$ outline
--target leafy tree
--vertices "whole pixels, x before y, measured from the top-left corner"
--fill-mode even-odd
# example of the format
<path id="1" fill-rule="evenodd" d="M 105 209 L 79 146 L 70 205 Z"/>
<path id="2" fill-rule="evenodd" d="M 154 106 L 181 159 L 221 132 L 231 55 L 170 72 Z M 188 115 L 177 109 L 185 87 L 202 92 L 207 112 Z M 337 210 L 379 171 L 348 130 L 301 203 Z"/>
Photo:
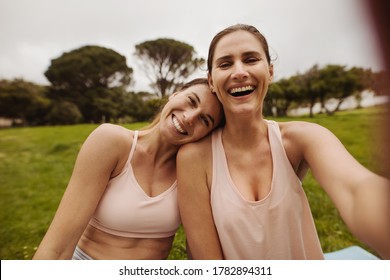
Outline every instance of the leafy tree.
<path id="1" fill-rule="evenodd" d="M 45 73 L 45 75 L 52 85 L 51 97 L 76 104 L 83 116 L 85 121 L 99 122 L 104 117 L 115 117 L 118 105 L 113 102 L 114 96 L 123 89 L 131 85 L 133 69 L 127 66 L 125 57 L 110 49 L 97 46 L 85 46 L 66 53 L 61 56 L 51 61 L 51 65 Z"/>
<path id="2" fill-rule="evenodd" d="M 323 84 L 319 76 L 319 69 L 318 65 L 315 65 L 303 74 L 297 75 L 296 81 L 298 86 L 299 86 L 302 98 L 302 101 L 309 105 L 309 116 L 314 117 L 313 108 L 323 90 Z"/>
<path id="3" fill-rule="evenodd" d="M 347 70 L 345 66 L 335 65 L 328 65 L 320 70 L 320 79 L 323 85 L 322 100 L 323 107 L 328 115 L 331 115 L 338 111 L 341 105 L 347 97 L 354 95 L 360 95 L 361 91 L 369 86 L 369 81 L 365 79 L 367 73 L 364 69 L 356 67 Z M 337 100 L 337 104 L 333 110 L 329 110 L 329 109 L 325 107 L 325 101 L 330 98 L 333 98 Z"/>
<path id="4" fill-rule="evenodd" d="M 52 60 L 49 68 L 45 73 L 45 75 L 55 89 L 64 89 L 68 88 L 77 89 L 98 88 L 96 87 L 111 88 L 121 86 L 128 86 L 131 82 L 133 70 L 127 66 L 125 57 L 110 49 L 98 46 L 85 46 L 69 52 L 66 52 L 58 58 Z"/>
<path id="5" fill-rule="evenodd" d="M 139 58 L 143 71 L 151 82 L 151 87 L 156 90 L 158 95 L 163 98 L 171 93 L 202 64 L 204 63 L 204 58 L 197 58 L 193 47 L 185 43 L 171 39 L 163 38 L 155 40 L 143 42 L 135 46 L 135 56 Z"/>
<path id="6" fill-rule="evenodd" d="M 269 100 L 268 103 L 272 104 L 273 110 L 272 114 L 275 116 L 286 116 L 288 110 L 293 102 L 298 102 L 301 98 L 300 93 L 300 89 L 297 82 L 298 76 L 293 76 L 291 77 L 282 79 L 270 85 L 266 100 Z"/>
<path id="7" fill-rule="evenodd" d="M 44 117 L 48 108 L 49 108 L 51 101 L 45 96 L 46 88 L 42 86 L 20 79 L 16 79 L 12 80 L 0 80 L 0 116 L 12 119 L 21 119 L 24 124 L 42 124 L 44 121 Z"/>
<path id="8" fill-rule="evenodd" d="M 146 92 L 129 92 L 124 95 L 123 105 L 122 116 L 129 116 L 134 121 L 150 121 L 155 114 L 158 109 L 154 104 L 155 96 L 150 93 Z M 162 99 L 157 99 L 160 100 Z"/>
<path id="9" fill-rule="evenodd" d="M 71 124 L 75 124 L 80 122 L 82 118 L 82 115 L 78 108 L 75 104 L 68 101 L 58 101 L 53 103 L 53 105 L 48 113 L 46 117 L 46 122 L 50 124 L 61 124 L 66 125 Z"/>
<path id="10" fill-rule="evenodd" d="M 355 76 L 356 86 L 355 90 L 353 93 L 358 103 L 358 108 L 361 108 L 362 94 L 364 90 L 373 90 L 375 81 L 374 82 L 375 76 L 371 69 L 365 69 L 358 67 L 354 67 L 349 70 L 349 72 L 353 75 Z"/>

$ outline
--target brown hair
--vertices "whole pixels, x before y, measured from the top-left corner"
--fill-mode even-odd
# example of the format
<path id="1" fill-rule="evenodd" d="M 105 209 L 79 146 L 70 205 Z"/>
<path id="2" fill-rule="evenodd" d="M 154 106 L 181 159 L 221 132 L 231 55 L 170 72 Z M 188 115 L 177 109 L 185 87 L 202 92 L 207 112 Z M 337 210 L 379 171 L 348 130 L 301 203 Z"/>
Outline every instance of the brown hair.
<path id="1" fill-rule="evenodd" d="M 269 49 L 268 44 L 266 39 L 254 26 L 243 24 L 237 24 L 228 27 L 216 34 L 210 43 L 208 55 L 207 66 L 209 73 L 211 73 L 212 67 L 212 63 L 214 56 L 216 46 L 220 39 L 227 35 L 236 31 L 240 31 L 241 30 L 246 31 L 254 35 L 260 42 L 265 52 L 267 61 L 268 61 L 268 64 L 271 64 L 271 61 L 269 53 Z"/>

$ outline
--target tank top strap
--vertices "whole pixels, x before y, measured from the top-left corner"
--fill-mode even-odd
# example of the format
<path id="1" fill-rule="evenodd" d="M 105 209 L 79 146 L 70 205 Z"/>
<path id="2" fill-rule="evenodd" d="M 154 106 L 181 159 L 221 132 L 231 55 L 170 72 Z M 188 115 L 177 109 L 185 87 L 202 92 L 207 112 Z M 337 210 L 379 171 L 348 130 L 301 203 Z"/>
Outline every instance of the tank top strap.
<path id="1" fill-rule="evenodd" d="M 130 162 L 133 156 L 135 151 L 138 138 L 138 135 L 139 131 L 137 130 L 135 131 L 134 132 L 134 136 L 132 145 L 130 153 L 128 160 L 128 162 Z"/>
<path id="2" fill-rule="evenodd" d="M 280 130 L 278 123 L 272 120 L 266 120 L 268 125 L 269 127 L 270 125 L 270 129 L 268 129 L 274 133 L 274 135 L 276 135 L 278 140 L 282 141 L 282 138 Z"/>

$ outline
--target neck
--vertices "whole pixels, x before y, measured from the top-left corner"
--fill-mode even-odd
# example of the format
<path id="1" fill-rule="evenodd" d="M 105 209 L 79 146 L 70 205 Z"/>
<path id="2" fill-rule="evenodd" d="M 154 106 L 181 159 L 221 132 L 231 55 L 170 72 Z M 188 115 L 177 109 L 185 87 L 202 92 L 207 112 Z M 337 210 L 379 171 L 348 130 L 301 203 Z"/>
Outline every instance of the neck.
<path id="1" fill-rule="evenodd" d="M 147 154 L 149 158 L 152 158 L 156 165 L 165 163 L 172 160 L 176 160 L 176 155 L 180 147 L 168 143 L 162 139 L 161 135 L 159 131 L 159 125 L 154 127 L 146 130 L 140 130 L 139 145 L 146 154 Z"/>
<path id="2" fill-rule="evenodd" d="M 259 142 L 265 139 L 268 139 L 268 126 L 266 122 L 262 116 L 253 117 L 253 116 L 236 116 L 233 118 L 227 119 L 225 127 L 223 129 L 223 134 L 222 136 L 225 143 L 229 143 L 238 149 L 250 149 L 255 146 L 257 146 Z"/>

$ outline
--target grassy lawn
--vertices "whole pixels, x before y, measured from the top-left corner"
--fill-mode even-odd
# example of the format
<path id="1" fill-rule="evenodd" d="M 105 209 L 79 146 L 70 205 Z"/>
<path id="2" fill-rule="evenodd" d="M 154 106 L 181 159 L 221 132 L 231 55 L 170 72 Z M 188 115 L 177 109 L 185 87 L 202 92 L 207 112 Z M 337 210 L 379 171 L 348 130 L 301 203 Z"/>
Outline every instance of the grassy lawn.
<path id="1" fill-rule="evenodd" d="M 0 259 L 31 259 L 35 251 L 52 219 L 69 179 L 77 153 L 83 142 L 89 134 L 98 125 L 78 125 L 74 126 L 65 126 L 0 129 Z M 378 121 L 381 117 L 381 110 L 373 108 L 339 113 L 331 117 L 319 115 L 312 119 L 303 117 L 293 119 L 316 122 L 328 128 L 335 133 L 357 160 L 367 167 L 376 172 L 381 173 L 383 167 L 380 163 L 382 154 L 375 144 L 379 127 Z M 366 248 L 353 237 L 345 226 L 329 199 L 309 173 L 303 183 L 306 192 L 310 203 L 324 252 L 332 251 L 356 244 Z M 181 228 L 176 236 L 170 259 L 186 259 L 184 233 Z M 138 129 L 146 123 L 138 123 L 125 126 L 131 129 Z M 283 118 L 276 121 L 289 121 L 293 118 Z"/>

